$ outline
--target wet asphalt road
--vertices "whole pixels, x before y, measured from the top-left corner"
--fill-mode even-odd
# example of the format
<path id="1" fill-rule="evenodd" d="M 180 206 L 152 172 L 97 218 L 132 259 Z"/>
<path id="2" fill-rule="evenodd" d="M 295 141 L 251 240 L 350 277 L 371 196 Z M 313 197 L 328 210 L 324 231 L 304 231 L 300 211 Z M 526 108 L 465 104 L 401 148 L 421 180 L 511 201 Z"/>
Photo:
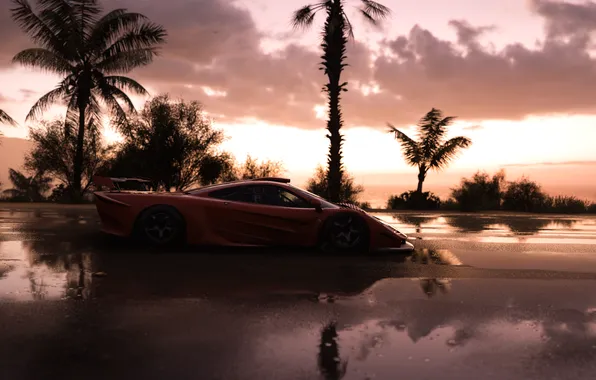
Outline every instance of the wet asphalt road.
<path id="1" fill-rule="evenodd" d="M 530 216 L 497 214 L 423 214 L 381 215 L 411 237 L 417 249 L 412 256 L 322 257 L 315 252 L 262 250 L 228 250 L 157 252 L 97 233 L 97 219 L 94 208 L 0 204 L 0 379 L 345 379 L 596 379 L 596 217 Z"/>

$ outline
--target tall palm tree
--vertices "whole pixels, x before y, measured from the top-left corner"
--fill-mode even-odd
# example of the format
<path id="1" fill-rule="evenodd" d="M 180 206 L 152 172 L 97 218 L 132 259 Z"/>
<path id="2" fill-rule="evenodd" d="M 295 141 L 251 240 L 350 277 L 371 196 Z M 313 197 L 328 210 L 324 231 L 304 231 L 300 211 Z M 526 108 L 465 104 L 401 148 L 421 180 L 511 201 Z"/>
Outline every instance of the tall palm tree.
<path id="1" fill-rule="evenodd" d="M 328 199 L 333 202 L 339 202 L 342 173 L 342 151 L 343 137 L 340 131 L 343 123 L 340 105 L 340 93 L 347 90 L 347 82 L 341 83 L 341 73 L 346 65 L 346 46 L 348 37 L 353 37 L 353 31 L 352 26 L 345 12 L 345 4 L 347 0 L 326 0 L 307 5 L 294 12 L 293 17 L 294 28 L 306 28 L 312 26 L 316 13 L 323 10 L 326 14 L 321 46 L 323 50 L 321 67 L 328 79 L 328 83 L 322 88 L 328 95 L 328 109 L 327 136 L 330 141 L 327 175 L 328 179 Z M 378 25 L 379 21 L 389 15 L 390 9 L 372 0 L 359 0 L 361 4 L 359 10 L 366 20 L 374 25 Z"/>
<path id="2" fill-rule="evenodd" d="M 100 17 L 102 9 L 97 0 L 37 0 L 37 13 L 26 0 L 11 0 L 14 6 L 11 10 L 12 17 L 38 47 L 23 50 L 13 58 L 13 62 L 58 74 L 64 78 L 54 89 L 43 96 L 35 103 L 26 118 L 35 118 L 53 103 L 61 103 L 67 106 L 67 119 L 78 123 L 77 144 L 73 173 L 73 197 L 81 197 L 81 179 L 83 168 L 83 149 L 86 123 L 93 119 L 99 120 L 102 105 L 107 107 L 116 117 L 125 118 L 125 108 L 134 113 L 134 105 L 124 91 L 128 90 L 141 95 L 147 94 L 146 89 L 133 79 L 122 75 L 137 67 L 149 64 L 157 54 L 157 46 L 164 41 L 166 33 L 162 26 L 149 22 L 143 14 L 129 12 L 125 9 L 116 9 Z"/>
<path id="3" fill-rule="evenodd" d="M 406 162 L 411 166 L 417 166 L 419 170 L 418 179 L 417 193 L 422 193 L 423 183 L 429 170 L 439 171 L 447 167 L 451 160 L 455 158 L 460 151 L 471 145 L 471 139 L 461 136 L 455 137 L 445 141 L 445 135 L 448 127 L 455 118 L 451 116 L 443 117 L 442 111 L 438 109 L 433 108 L 418 122 L 419 136 L 419 140 L 415 141 L 389 123 L 389 133 L 394 133 L 395 139 L 400 142 Z"/>
<path id="4" fill-rule="evenodd" d="M 0 124 L 9 124 L 15 126 L 17 125 L 16 121 L 12 118 L 4 111 L 0 109 Z"/>

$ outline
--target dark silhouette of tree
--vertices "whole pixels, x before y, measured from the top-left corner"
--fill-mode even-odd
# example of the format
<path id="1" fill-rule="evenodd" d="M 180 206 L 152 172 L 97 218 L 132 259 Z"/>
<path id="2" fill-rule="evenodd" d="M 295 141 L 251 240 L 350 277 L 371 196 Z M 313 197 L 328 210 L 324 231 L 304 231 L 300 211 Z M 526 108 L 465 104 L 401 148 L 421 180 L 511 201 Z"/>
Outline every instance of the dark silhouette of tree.
<path id="1" fill-rule="evenodd" d="M 248 155 L 244 163 L 236 167 L 237 179 L 250 179 L 270 177 L 276 177 L 282 175 L 284 171 L 283 164 L 280 162 L 269 160 L 264 160 L 260 162 L 256 159 Z"/>
<path id="2" fill-rule="evenodd" d="M 52 104 L 59 103 L 67 106 L 66 120 L 78 124 L 76 153 L 74 159 L 72 186 L 72 197 L 79 200 L 82 195 L 81 183 L 84 167 L 84 150 L 86 126 L 90 120 L 100 120 L 101 105 L 105 106 L 119 118 L 126 118 L 125 108 L 134 113 L 134 105 L 124 90 L 140 94 L 148 93 L 137 81 L 121 75 L 137 67 L 149 64 L 157 53 L 156 46 L 164 41 L 166 33 L 162 27 L 148 21 L 145 16 L 122 9 L 116 9 L 100 17 L 102 9 L 97 0 L 37 0 L 37 13 L 26 0 L 11 0 L 14 6 L 11 10 L 12 17 L 38 47 L 23 50 L 13 58 L 13 62 L 47 71 L 64 77 L 55 89 L 42 96 L 33 106 L 26 119 L 35 118 Z"/>
<path id="3" fill-rule="evenodd" d="M 423 183 L 429 170 L 439 171 L 447 167 L 451 160 L 454 159 L 461 150 L 471 145 L 471 140 L 465 137 L 460 136 L 445 141 L 445 137 L 448 127 L 455 118 L 450 116 L 444 118 L 442 112 L 438 109 L 433 108 L 418 122 L 419 136 L 420 140 L 416 141 L 409 137 L 407 135 L 388 123 L 390 133 L 394 133 L 395 139 L 400 142 L 406 162 L 411 166 L 417 166 L 419 170 L 418 179 L 417 193 L 422 194 Z"/>
<path id="4" fill-rule="evenodd" d="M 337 380 L 341 379 L 345 376 L 347 368 L 347 362 L 340 362 L 339 351 L 339 347 L 337 342 L 338 336 L 335 322 L 330 322 L 321 330 L 321 338 L 319 346 L 318 363 L 319 371 L 325 380 Z"/>
<path id="5" fill-rule="evenodd" d="M 226 182 L 233 181 L 238 179 L 236 170 L 234 157 L 227 152 L 220 152 L 222 153 L 207 156 L 203 159 L 199 171 L 200 179 L 202 185 L 206 185 L 221 182 Z"/>
<path id="6" fill-rule="evenodd" d="M 7 124 L 15 126 L 17 125 L 16 121 L 12 118 L 4 111 L 0 109 L 0 124 Z"/>
<path id="7" fill-rule="evenodd" d="M 208 156 L 203 161 L 200 169 L 201 177 L 201 184 L 209 184 L 222 182 L 269 177 L 280 177 L 285 171 L 281 162 L 269 160 L 260 161 L 249 155 L 244 162 L 240 164 L 236 162 L 233 156 L 227 152 L 222 152 L 216 155 Z"/>
<path id="8" fill-rule="evenodd" d="M 348 37 L 353 37 L 353 31 L 352 26 L 345 12 L 345 6 L 346 0 L 327 0 L 304 6 L 293 13 L 293 24 L 295 28 L 301 27 L 306 28 L 312 25 L 316 14 L 320 11 L 326 12 L 326 19 L 323 30 L 321 47 L 323 51 L 321 67 L 328 79 L 328 83 L 322 89 L 328 96 L 328 115 L 327 128 L 328 132 L 327 136 L 330 141 L 327 172 L 328 192 L 326 198 L 333 202 L 340 202 L 342 171 L 342 151 L 343 137 L 340 131 L 343 123 L 340 105 L 340 95 L 342 91 L 347 91 L 347 82 L 341 82 L 341 75 L 346 63 L 346 48 Z M 390 11 L 387 7 L 371 0 L 360 0 L 361 6 L 359 10 L 366 20 L 374 25 L 378 25 L 380 20 L 389 15 Z"/>
<path id="9" fill-rule="evenodd" d="M 78 137 L 73 131 L 78 127 L 74 123 L 57 120 L 52 122 L 42 122 L 39 126 L 29 128 L 29 138 L 33 143 L 33 148 L 25 157 L 25 168 L 33 172 L 43 172 L 60 182 L 62 195 L 74 186 L 75 157 L 77 153 Z M 91 184 L 93 176 L 107 161 L 108 149 L 103 143 L 100 132 L 96 124 L 92 120 L 87 126 L 87 132 L 84 136 L 81 187 L 82 194 L 86 192 Z"/>
<path id="10" fill-rule="evenodd" d="M 223 131 L 214 129 L 209 119 L 205 115 L 199 102 L 172 101 L 167 95 L 161 95 L 147 102 L 139 115 L 133 116 L 117 125 L 124 136 L 124 140 L 107 170 L 111 176 L 142 177 L 150 178 L 157 187 L 168 191 L 172 188 L 181 191 L 194 184 L 210 182 L 219 177 L 216 173 L 206 171 L 216 169 L 217 164 L 224 168 L 226 159 L 215 150 L 225 139 Z M 205 174 L 209 178 L 202 178 Z"/>
<path id="11" fill-rule="evenodd" d="M 42 172 L 38 172 L 31 176 L 29 176 L 11 168 L 9 170 L 9 179 L 13 187 L 2 192 L 14 200 L 25 201 L 40 201 L 44 200 L 44 195 L 50 188 L 51 178 L 47 176 Z"/>
<path id="12" fill-rule="evenodd" d="M 363 186 L 354 183 L 354 178 L 347 173 L 342 171 L 342 172 L 338 202 L 357 204 L 358 195 L 364 191 Z M 329 194 L 328 177 L 323 166 L 318 166 L 313 177 L 308 180 L 307 185 L 307 190 L 315 194 L 325 198 Z"/>
<path id="13" fill-rule="evenodd" d="M 500 209 L 504 190 L 506 185 L 505 180 L 505 172 L 502 170 L 494 174 L 492 178 L 485 172 L 476 172 L 472 178 L 473 179 L 463 178 L 459 187 L 451 190 L 451 197 L 455 200 L 462 211 L 496 210 Z"/>
<path id="14" fill-rule="evenodd" d="M 548 208 L 549 198 L 543 191 L 539 184 L 530 180 L 523 176 L 520 180 L 510 182 L 503 196 L 503 209 L 510 211 L 537 212 L 543 211 Z"/>

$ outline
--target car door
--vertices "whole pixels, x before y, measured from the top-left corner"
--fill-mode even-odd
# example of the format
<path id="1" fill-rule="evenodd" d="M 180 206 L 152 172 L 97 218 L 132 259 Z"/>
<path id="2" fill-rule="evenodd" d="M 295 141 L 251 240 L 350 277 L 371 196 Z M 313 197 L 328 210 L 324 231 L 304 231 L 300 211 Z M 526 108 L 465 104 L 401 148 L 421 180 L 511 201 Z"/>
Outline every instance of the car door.
<path id="1" fill-rule="evenodd" d="M 291 191 L 278 185 L 243 185 L 242 191 L 238 191 L 235 195 L 226 197 L 224 204 L 227 229 L 238 238 L 242 237 L 246 244 L 267 245 L 309 245 L 313 243 L 320 223 L 319 215 L 309 202 Z"/>
<path id="2" fill-rule="evenodd" d="M 251 233 L 246 228 L 242 228 L 242 223 L 239 223 L 237 214 L 234 205 L 254 202 L 254 197 L 251 189 L 246 186 L 239 185 L 212 191 L 208 194 L 209 202 L 205 203 L 204 209 L 206 217 L 206 222 L 212 233 L 213 233 L 228 244 L 247 245 L 258 245 L 263 244 Z"/>

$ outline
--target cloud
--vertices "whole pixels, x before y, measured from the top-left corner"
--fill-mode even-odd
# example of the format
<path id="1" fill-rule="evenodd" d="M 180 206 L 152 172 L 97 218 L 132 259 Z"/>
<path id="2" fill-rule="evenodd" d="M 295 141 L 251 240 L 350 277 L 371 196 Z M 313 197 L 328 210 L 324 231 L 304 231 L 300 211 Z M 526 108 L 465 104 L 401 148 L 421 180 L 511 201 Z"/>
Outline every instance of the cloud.
<path id="1" fill-rule="evenodd" d="M 467 126 L 463 128 L 463 130 L 468 131 L 474 131 L 483 129 L 483 126 L 479 125 L 470 125 L 472 126 Z"/>
<path id="2" fill-rule="evenodd" d="M 592 46 L 591 32 L 596 29 L 596 3 L 575 4 L 541 0 L 530 0 L 531 9 L 545 20 L 545 37 L 534 49 L 513 42 L 499 50 L 484 46 L 478 38 L 495 31 L 495 26 L 475 26 L 464 20 L 451 20 L 448 24 L 456 30 L 457 41 L 444 40 L 417 24 L 408 33 L 386 40 L 382 44 L 390 54 L 378 57 L 370 66 L 371 53 L 364 43 L 351 42 L 348 48 L 348 66 L 342 78 L 350 82 L 350 90 L 341 96 L 346 125 L 385 127 L 387 121 L 396 125 L 413 124 L 432 107 L 438 107 L 448 115 L 457 115 L 461 120 L 520 119 L 530 115 L 555 113 L 594 112 L 593 90 L 596 85 L 596 61 L 587 52 Z M 129 74 L 156 91 L 203 102 L 207 110 L 222 122 L 232 122 L 253 117 L 269 123 L 308 128 L 321 128 L 323 122 L 315 117 L 314 105 L 326 103 L 321 88 L 326 78 L 318 68 L 320 52 L 293 43 L 267 55 L 260 46 L 271 35 L 259 30 L 248 11 L 235 6 L 233 2 L 224 0 L 172 0 L 164 1 L 104 0 L 105 9 L 123 7 L 140 12 L 167 28 L 169 35 L 160 57 L 152 65 Z M 0 33 L 6 37 L 0 49 L 0 61 L 31 45 L 10 20 L 8 12 L 0 10 Z M 208 96 L 207 91 L 219 96 Z"/>

